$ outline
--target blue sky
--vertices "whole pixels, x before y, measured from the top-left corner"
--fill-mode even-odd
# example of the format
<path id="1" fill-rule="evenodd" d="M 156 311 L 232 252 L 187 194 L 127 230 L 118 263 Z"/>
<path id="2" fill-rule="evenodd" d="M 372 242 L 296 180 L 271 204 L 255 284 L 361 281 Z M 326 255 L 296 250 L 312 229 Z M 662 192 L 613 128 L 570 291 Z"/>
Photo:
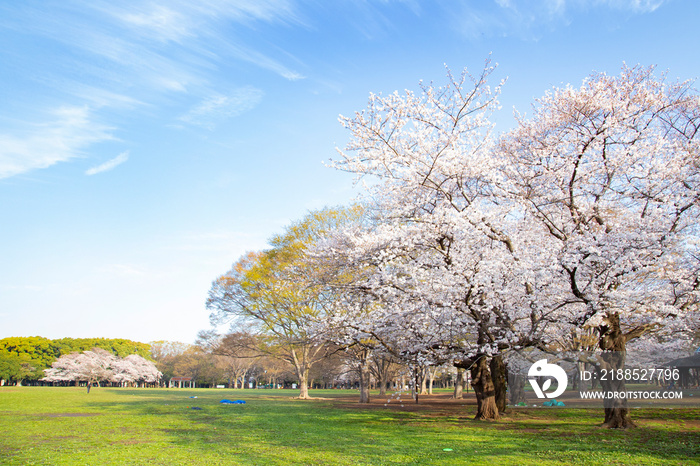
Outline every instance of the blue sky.
<path id="1" fill-rule="evenodd" d="M 117 2 L 98 0 L 0 2 L 0 337 L 40 335 L 47 337 L 105 337 L 192 342 L 199 330 L 209 327 L 204 304 L 211 282 L 246 251 L 265 248 L 267 239 L 313 208 L 348 203 L 355 195 L 351 176 L 323 166 L 348 139 L 336 118 L 365 108 L 368 94 L 415 88 L 420 80 L 442 83 L 446 65 L 457 73 L 464 67 L 478 73 L 489 54 L 499 65 L 494 77 L 507 80 L 500 99 L 503 109 L 495 118 L 499 131 L 511 127 L 513 107 L 526 113 L 532 101 L 553 86 L 579 82 L 593 71 L 617 73 L 623 64 L 656 65 L 671 78 L 697 79 L 700 73 L 697 33 L 700 3 L 693 0 L 329 0 L 164 0 Z"/>

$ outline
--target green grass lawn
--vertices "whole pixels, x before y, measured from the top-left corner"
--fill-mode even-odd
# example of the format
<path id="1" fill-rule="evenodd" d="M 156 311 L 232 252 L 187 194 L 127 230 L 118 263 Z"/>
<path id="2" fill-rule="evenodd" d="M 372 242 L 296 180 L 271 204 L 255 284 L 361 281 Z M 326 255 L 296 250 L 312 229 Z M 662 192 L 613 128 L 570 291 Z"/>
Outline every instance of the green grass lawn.
<path id="1" fill-rule="evenodd" d="M 95 388 L 88 394 L 81 388 L 0 387 L 0 464 L 102 464 L 210 465 L 225 464 L 333 464 L 344 465 L 369 464 L 540 464 L 700 464 L 700 409 L 666 410 L 636 410 L 632 414 L 639 427 L 625 432 L 598 428 L 602 420 L 602 410 L 570 409 L 514 409 L 499 422 L 473 422 L 474 400 L 447 400 L 447 394 L 421 397 L 418 408 L 407 400 L 388 403 L 376 395 L 373 406 L 363 407 L 356 403 L 357 396 L 347 391 L 311 391 L 312 395 L 325 398 L 307 401 L 294 400 L 295 391 L 273 390 L 227 390 L 127 389 Z M 222 398 L 247 400 L 245 405 L 221 405 Z"/>

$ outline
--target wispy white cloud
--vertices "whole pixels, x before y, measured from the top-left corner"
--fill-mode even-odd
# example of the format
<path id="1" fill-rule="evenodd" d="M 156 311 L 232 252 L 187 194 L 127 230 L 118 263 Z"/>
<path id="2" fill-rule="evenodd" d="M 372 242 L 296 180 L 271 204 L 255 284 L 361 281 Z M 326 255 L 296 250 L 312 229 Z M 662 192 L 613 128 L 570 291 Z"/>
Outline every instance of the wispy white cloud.
<path id="1" fill-rule="evenodd" d="M 420 15 L 422 11 L 421 5 L 419 0 L 380 0 L 380 2 L 386 4 L 397 3 L 402 4 L 406 7 L 410 9 L 415 15 Z"/>
<path id="2" fill-rule="evenodd" d="M 127 95 L 113 92 L 107 89 L 92 85 L 73 81 L 64 83 L 64 88 L 67 93 L 80 98 L 87 102 L 90 108 L 100 109 L 101 108 L 132 109 L 135 107 L 144 105 L 145 103 Z"/>
<path id="3" fill-rule="evenodd" d="M 544 30 L 550 29 L 569 24 L 576 13 L 596 8 L 629 12 L 633 14 L 644 14 L 653 12 L 668 0 L 510 0 L 492 0 L 498 8 L 493 8 L 491 2 L 472 2 L 463 0 L 459 2 L 442 2 L 442 5 L 448 12 L 454 27 L 466 36 L 473 38 L 500 36 L 513 36 L 525 39 L 537 39 Z"/>
<path id="4" fill-rule="evenodd" d="M 156 114 L 161 106 L 186 101 L 188 96 L 211 95 L 190 111 L 180 110 L 184 122 L 210 127 L 220 119 L 233 117 L 254 107 L 262 97 L 262 91 L 248 87 L 229 93 L 218 89 L 220 68 L 236 62 L 253 66 L 292 81 L 305 78 L 295 67 L 304 67 L 300 61 L 284 50 L 284 45 L 257 41 L 255 31 L 267 23 L 293 27 L 307 27 L 299 14 L 296 0 L 138 0 L 124 4 L 107 0 L 74 0 L 50 5 L 32 3 L 22 6 L 3 6 L 0 27 L 7 34 L 18 36 L 17 45 L 3 52 L 14 60 L 13 68 L 27 75 L 19 79 L 34 98 L 9 103 L 26 111 L 25 120 L 32 121 L 34 115 L 47 113 L 47 100 L 54 108 L 70 102 L 45 123 L 32 122 L 0 134 L 0 179 L 49 166 L 81 156 L 90 145 L 109 139 L 114 129 L 95 123 L 94 113 L 100 111 L 100 120 L 105 121 L 127 109 L 142 108 Z M 38 43 L 35 53 L 25 53 L 21 46 Z M 0 118 L 14 119 L 17 115 L 4 114 L 0 108 Z"/>
<path id="5" fill-rule="evenodd" d="M 237 35 L 230 27 L 231 23 L 251 26 L 258 22 L 290 24 L 299 26 L 305 23 L 296 11 L 294 0 L 213 0 L 202 2 L 170 0 L 151 2 L 125 6 L 109 3 L 102 3 L 95 7 L 99 9 L 119 27 L 131 32 L 128 36 L 131 43 L 149 51 L 155 50 L 167 57 L 167 50 L 153 46 L 152 42 L 163 44 L 174 42 L 180 47 L 180 54 L 184 52 L 197 61 L 197 65 L 206 67 L 220 59 L 226 59 L 225 51 L 232 52 L 231 58 L 245 61 L 278 74 L 286 79 L 293 80 L 304 78 L 301 74 L 260 50 L 257 44 L 252 44 L 241 35 Z M 183 66 L 183 62 L 177 61 L 178 65 Z"/>
<path id="6" fill-rule="evenodd" d="M 656 10 L 664 3 L 669 0 L 597 0 L 590 2 L 583 0 L 576 0 L 574 4 L 580 7 L 584 7 L 593 5 L 596 6 L 600 5 L 618 10 L 629 11 L 636 13 L 650 13 Z"/>
<path id="7" fill-rule="evenodd" d="M 127 161 L 129 157 L 129 150 L 121 153 L 116 157 L 105 162 L 95 167 L 89 169 L 84 173 L 89 176 L 90 176 L 112 170 L 119 165 Z"/>
<path id="8" fill-rule="evenodd" d="M 238 116 L 256 107 L 262 99 L 264 95 L 263 91 L 251 86 L 238 89 L 226 95 L 222 94 L 215 94 L 208 97 L 194 107 L 187 113 L 179 118 L 182 121 L 191 124 L 213 129 L 219 121 Z"/>
<path id="9" fill-rule="evenodd" d="M 271 71 L 288 80 L 293 81 L 305 79 L 305 76 L 298 72 L 283 64 L 279 61 L 257 51 L 249 48 L 240 47 L 236 46 L 233 55 L 237 58 L 252 64 L 266 70 Z"/>
<path id="10" fill-rule="evenodd" d="M 238 23 L 273 22 L 292 24 L 304 24 L 301 18 L 296 12 L 294 0 L 214 0 L 194 2 L 187 0 L 167 0 L 125 4 L 100 2 L 96 7 L 144 36 L 160 41 L 181 41 L 186 38 L 192 38 L 200 36 L 205 28 L 216 22 L 234 21 Z"/>
<path id="11" fill-rule="evenodd" d="M 127 25 L 149 36 L 162 41 L 179 41 L 185 38 L 193 36 L 192 25 L 190 18 L 179 12 L 165 5 L 151 4 L 144 10 L 133 12 L 133 10 L 113 10 L 112 14 Z"/>
<path id="12" fill-rule="evenodd" d="M 48 122 L 33 125 L 22 133 L 8 134 L 0 134 L 0 178 L 5 178 L 24 173 L 35 169 L 46 168 L 60 162 L 66 161 L 82 155 L 84 149 L 93 144 L 104 141 L 114 139 L 111 133 L 112 129 L 93 120 L 90 110 L 86 107 L 63 107 L 52 112 L 53 120 Z"/>

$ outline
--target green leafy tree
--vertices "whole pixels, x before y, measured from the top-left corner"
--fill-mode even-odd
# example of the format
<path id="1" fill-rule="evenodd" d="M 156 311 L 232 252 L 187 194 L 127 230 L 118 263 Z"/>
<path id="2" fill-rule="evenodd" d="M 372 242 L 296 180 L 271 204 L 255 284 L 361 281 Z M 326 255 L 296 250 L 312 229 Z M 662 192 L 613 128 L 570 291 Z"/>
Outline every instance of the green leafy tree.
<path id="1" fill-rule="evenodd" d="M 309 373 L 312 367 L 324 358 L 328 349 L 325 319 L 331 295 L 320 280 L 319 265 L 310 259 L 309 250 L 315 243 L 324 239 L 328 233 L 358 215 L 357 209 L 334 209 L 328 208 L 308 214 L 303 220 L 293 224 L 282 234 L 275 236 L 271 241 L 272 248 L 262 252 L 251 252 L 240 258 L 227 273 L 215 280 L 210 291 L 207 306 L 212 312 L 212 321 L 219 322 L 235 320 L 253 326 L 255 333 L 259 335 L 258 346 L 260 353 L 276 357 L 286 361 L 293 366 L 299 383 L 301 400 L 308 398 Z"/>
<path id="2" fill-rule="evenodd" d="M 34 380 L 38 378 L 37 370 L 31 358 L 26 354 L 4 353 L 6 354 L 0 354 L 0 379 L 4 380 L 11 384 L 21 385 L 23 380 Z"/>

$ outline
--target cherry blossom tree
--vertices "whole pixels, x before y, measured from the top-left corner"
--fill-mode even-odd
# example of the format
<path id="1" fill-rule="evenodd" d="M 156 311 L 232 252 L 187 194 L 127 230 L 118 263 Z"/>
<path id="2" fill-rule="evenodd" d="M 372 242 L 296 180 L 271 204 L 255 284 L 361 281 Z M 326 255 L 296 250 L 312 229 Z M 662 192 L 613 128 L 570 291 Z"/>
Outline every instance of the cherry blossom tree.
<path id="1" fill-rule="evenodd" d="M 141 385 L 158 383 L 162 377 L 162 373 L 158 370 L 153 362 L 147 360 L 139 355 L 133 354 L 121 359 L 117 359 L 112 365 L 113 374 L 109 381 L 119 383 L 124 385 L 133 384 Z"/>
<path id="2" fill-rule="evenodd" d="M 699 284 L 697 270 L 700 203 L 700 146 L 698 135 L 700 124 L 700 98 L 687 82 L 674 83 L 655 77 L 653 68 L 624 67 L 619 76 L 593 74 L 578 88 L 555 89 L 536 102 L 532 118 L 519 117 L 518 127 L 501 139 L 497 153 L 500 163 L 499 193 L 518 202 L 523 215 L 542 226 L 546 236 L 541 239 L 556 251 L 556 260 L 551 263 L 551 274 L 558 277 L 564 286 L 556 288 L 558 305 L 566 308 L 572 325 L 596 325 L 600 333 L 599 347 L 609 353 L 611 367 L 617 369 L 623 364 L 627 342 L 652 330 L 671 332 L 680 337 L 696 328 Z M 611 427 L 631 427 L 625 398 L 605 408 L 605 425 Z M 607 388 L 617 391 L 624 390 L 624 385 Z"/>
<path id="3" fill-rule="evenodd" d="M 370 228 L 356 227 L 337 234 L 325 246 L 347 266 L 368 271 L 353 282 L 354 292 L 362 292 L 372 300 L 371 306 L 350 297 L 343 303 L 342 324 L 362 337 L 371 336 L 405 359 L 413 359 L 416 365 L 439 364 L 449 359 L 470 371 L 478 403 L 478 419 L 495 419 L 505 399 L 502 352 L 529 346 L 546 348 L 561 336 L 590 325 L 598 327 L 600 348 L 612 354 L 624 355 L 626 342 L 655 330 L 690 332 L 697 316 L 698 150 L 696 135 L 700 118 L 697 93 L 686 83 L 670 84 L 654 77 L 651 69 L 625 68 L 619 77 L 593 76 L 579 89 L 558 89 L 538 100 L 533 119 L 519 118 L 518 127 L 493 143 L 488 115 L 497 105 L 496 94 L 486 83 L 493 69 L 488 61 L 481 75 L 449 76 L 446 87 L 421 84 L 421 93 L 370 95 L 367 109 L 341 121 L 353 136 L 333 166 L 369 179 L 369 203 L 379 214 Z M 605 426 L 616 427 L 631 425 L 624 403 L 606 408 Z M 608 361 L 615 367 L 625 361 Z"/>
<path id="4" fill-rule="evenodd" d="M 88 394 L 92 385 L 96 384 L 99 386 L 100 382 L 110 380 L 114 374 L 112 367 L 117 361 L 117 357 L 105 350 L 98 348 L 80 353 L 73 353 L 61 356 L 53 363 L 51 368 L 45 370 L 45 377 L 40 380 L 51 382 L 86 382 Z"/>
<path id="5" fill-rule="evenodd" d="M 379 303 L 365 320 L 365 329 L 381 341 L 392 340 L 395 352 L 414 360 L 415 365 L 441 364 L 450 359 L 472 371 L 472 381 L 478 401 L 477 419 L 496 419 L 499 411 L 494 393 L 498 391 L 501 409 L 505 409 L 505 385 L 496 389 L 489 367 L 492 356 L 501 370 L 498 353 L 513 346 L 536 344 L 546 338 L 547 323 L 555 321 L 553 307 L 545 305 L 546 293 L 534 298 L 535 291 L 552 281 L 545 267 L 551 251 L 537 243 L 543 227 L 531 224 L 524 235 L 524 219 L 514 211 L 514 200 L 494 194 L 492 174 L 498 166 L 490 133 L 489 113 L 497 107 L 498 87 L 493 91 L 486 82 L 494 69 L 488 61 L 480 75 L 473 76 L 465 71 L 457 79 L 449 73 L 446 87 L 420 84 L 421 94 L 370 95 L 367 109 L 350 118 L 341 117 L 341 123 L 351 132 L 352 139 L 333 166 L 372 179 L 368 195 L 382 217 L 367 231 L 351 231 L 338 241 L 346 246 L 348 260 L 356 267 L 371 265 L 374 273 L 358 286 Z"/>
<path id="6" fill-rule="evenodd" d="M 63 355 L 54 362 L 51 368 L 44 370 L 45 377 L 40 380 L 48 382 L 86 382 L 88 394 L 92 385 L 104 382 L 117 383 L 121 385 L 132 383 L 158 383 L 162 375 L 157 369 L 153 363 L 136 354 L 128 356 L 122 359 L 105 350 L 95 347 L 93 350 Z"/>

